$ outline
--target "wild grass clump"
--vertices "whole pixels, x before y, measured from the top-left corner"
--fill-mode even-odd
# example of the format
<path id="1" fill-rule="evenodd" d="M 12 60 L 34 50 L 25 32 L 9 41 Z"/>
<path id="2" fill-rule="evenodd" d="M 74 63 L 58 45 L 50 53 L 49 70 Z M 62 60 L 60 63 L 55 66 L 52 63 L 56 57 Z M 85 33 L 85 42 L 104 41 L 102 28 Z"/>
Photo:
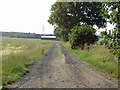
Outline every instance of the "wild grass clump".
<path id="1" fill-rule="evenodd" d="M 28 72 L 28 67 L 34 64 L 40 60 L 44 55 L 43 53 L 42 55 L 41 48 L 45 48 L 45 54 L 55 42 L 53 41 L 46 41 L 34 39 L 18 39 L 10 38 L 6 38 L 4 39 L 3 37 L 3 41 L 2 46 L 6 46 L 7 48 L 7 46 L 16 48 L 19 47 L 23 47 L 20 49 L 24 51 L 14 53 L 14 48 L 12 53 L 11 51 L 9 54 L 2 55 L 2 85 L 7 85 L 5 84 L 11 83 L 17 80 L 18 80 L 25 75 L 26 72 Z"/>
<path id="2" fill-rule="evenodd" d="M 68 43 L 63 42 L 63 45 L 67 48 L 68 48 L 69 51 L 73 54 L 78 57 L 82 60 L 86 61 L 86 62 L 90 63 L 91 66 L 94 67 L 98 68 L 103 72 L 107 73 L 113 77 L 117 78 L 118 76 L 118 61 L 116 60 L 116 56 L 111 53 L 108 49 L 101 45 L 91 45 L 89 50 L 87 49 L 83 49 L 85 50 L 78 49 L 74 50 L 70 48 L 70 44 L 67 42 Z"/>
<path id="3" fill-rule="evenodd" d="M 58 45 L 58 55 L 61 60 L 63 58 L 62 53 L 62 51 L 60 45 Z"/>

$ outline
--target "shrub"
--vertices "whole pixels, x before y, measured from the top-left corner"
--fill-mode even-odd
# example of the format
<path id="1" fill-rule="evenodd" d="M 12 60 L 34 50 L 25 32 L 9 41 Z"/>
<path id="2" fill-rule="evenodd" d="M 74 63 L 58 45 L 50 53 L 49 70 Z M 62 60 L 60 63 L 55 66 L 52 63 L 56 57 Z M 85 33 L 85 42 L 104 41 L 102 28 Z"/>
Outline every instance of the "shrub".
<path id="1" fill-rule="evenodd" d="M 75 27 L 71 29 L 71 33 L 69 34 L 69 38 L 70 44 L 72 49 L 76 49 L 77 46 L 82 47 L 80 48 L 84 49 L 84 46 L 86 42 L 88 46 L 89 45 L 94 43 L 94 42 L 98 40 L 97 36 L 95 35 L 96 31 L 93 27 L 92 29 L 92 26 L 88 25 L 83 25 L 79 26 L 75 26 Z"/>

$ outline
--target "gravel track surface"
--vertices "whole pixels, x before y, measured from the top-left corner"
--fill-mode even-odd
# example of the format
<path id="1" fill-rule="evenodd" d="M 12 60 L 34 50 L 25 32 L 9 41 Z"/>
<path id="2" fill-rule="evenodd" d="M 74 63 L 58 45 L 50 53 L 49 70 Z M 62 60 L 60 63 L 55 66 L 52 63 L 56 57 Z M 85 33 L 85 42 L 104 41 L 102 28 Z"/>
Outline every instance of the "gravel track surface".
<path id="1" fill-rule="evenodd" d="M 63 56 L 63 58 L 61 59 L 59 58 L 58 53 L 58 45 L 60 44 L 54 44 L 54 45 L 42 59 L 37 63 L 31 67 L 29 73 L 28 73 L 19 81 L 9 86 L 12 88 L 117 88 L 118 86 L 117 80 L 115 80 L 107 76 L 103 73 L 102 73 L 98 70 L 90 67 L 86 62 L 82 61 L 81 60 L 70 53 L 69 52 L 61 43 L 60 45 L 62 50 Z"/>

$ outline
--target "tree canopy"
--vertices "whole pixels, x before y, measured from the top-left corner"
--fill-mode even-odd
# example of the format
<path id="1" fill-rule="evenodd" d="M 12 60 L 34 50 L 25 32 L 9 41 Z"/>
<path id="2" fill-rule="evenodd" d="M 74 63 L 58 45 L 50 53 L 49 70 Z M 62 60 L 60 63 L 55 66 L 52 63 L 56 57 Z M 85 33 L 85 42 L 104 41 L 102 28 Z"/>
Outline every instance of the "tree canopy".
<path id="1" fill-rule="evenodd" d="M 65 29 L 69 30 L 75 26 L 77 25 L 79 26 L 83 24 L 88 25 L 96 25 L 100 28 L 101 27 L 105 27 L 106 25 L 106 20 L 100 16 L 99 15 L 101 11 L 102 7 L 99 6 L 102 6 L 102 3 L 98 2 L 91 2 L 93 3 L 87 2 L 75 2 L 77 3 L 73 2 L 56 2 L 56 3 L 52 5 L 51 10 L 51 14 L 48 21 L 50 24 L 61 27 L 61 28 L 65 28 Z"/>

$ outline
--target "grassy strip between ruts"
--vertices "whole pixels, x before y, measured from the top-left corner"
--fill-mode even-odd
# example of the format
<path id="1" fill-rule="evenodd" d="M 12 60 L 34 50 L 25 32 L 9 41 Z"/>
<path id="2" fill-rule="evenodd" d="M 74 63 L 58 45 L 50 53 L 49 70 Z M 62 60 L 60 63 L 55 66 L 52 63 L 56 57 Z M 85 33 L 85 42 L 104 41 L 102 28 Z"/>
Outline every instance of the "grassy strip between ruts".
<path id="1" fill-rule="evenodd" d="M 82 60 L 88 62 L 91 66 L 99 69 L 103 72 L 107 73 L 111 76 L 115 78 L 118 78 L 118 62 L 115 57 L 115 54 L 114 56 L 111 52 L 110 53 L 108 49 L 103 46 L 99 45 L 98 46 L 93 48 L 92 46 L 89 50 L 82 50 L 80 49 L 74 50 L 70 48 L 70 44 L 67 42 L 68 43 L 62 42 L 63 45 L 73 54 L 78 57 Z"/>
<path id="2" fill-rule="evenodd" d="M 41 48 L 45 48 L 45 54 L 50 48 L 51 47 L 52 47 L 55 42 L 56 41 L 49 41 L 45 40 L 47 41 L 36 39 L 24 39 L 8 38 L 3 38 L 2 46 L 5 47 L 3 46 L 7 47 L 7 46 L 16 48 L 19 47 L 23 47 L 19 49 L 23 50 L 20 52 L 14 52 L 15 50 L 12 51 L 8 54 L 2 55 L 2 73 L 1 71 L 2 75 L 2 84 L 3 86 L 7 84 L 11 83 L 18 80 L 23 77 L 26 72 L 28 72 L 29 65 L 30 66 L 34 64 L 40 60 L 44 55 L 41 52 Z"/>
<path id="3" fill-rule="evenodd" d="M 58 55 L 60 58 L 61 60 L 63 58 L 62 53 L 62 51 L 60 45 L 58 45 Z"/>

